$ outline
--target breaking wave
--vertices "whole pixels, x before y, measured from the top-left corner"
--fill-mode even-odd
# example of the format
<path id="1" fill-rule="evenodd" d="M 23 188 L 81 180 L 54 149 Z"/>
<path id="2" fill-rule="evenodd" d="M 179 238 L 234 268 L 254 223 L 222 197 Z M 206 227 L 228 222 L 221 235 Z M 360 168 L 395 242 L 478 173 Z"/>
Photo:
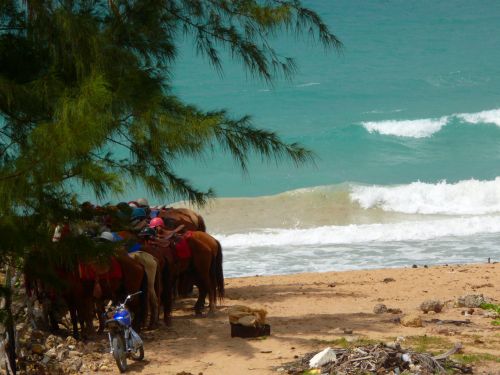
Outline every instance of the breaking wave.
<path id="1" fill-rule="evenodd" d="M 429 137 L 438 132 L 445 126 L 449 124 L 452 119 L 457 119 L 463 123 L 472 124 L 492 124 L 500 126 L 500 109 L 494 109 L 473 113 L 462 113 L 436 118 L 408 120 L 389 120 L 362 122 L 361 125 L 370 133 L 378 133 L 384 135 L 388 135 L 401 137 L 420 138 L 424 138 Z"/>
<path id="2" fill-rule="evenodd" d="M 500 178 L 498 177 L 494 180 L 488 181 L 466 180 L 451 184 L 444 181 L 435 184 L 416 182 L 407 185 L 393 186 L 353 186 L 351 192 L 351 199 L 359 204 L 365 209 L 377 207 L 387 211 L 411 214 L 434 214 L 457 215 L 475 215 L 488 214 L 500 212 Z"/>
<path id="3" fill-rule="evenodd" d="M 438 119 L 401 120 L 389 120 L 377 122 L 363 122 L 362 124 L 369 133 L 373 133 L 376 132 L 383 135 L 390 135 L 403 137 L 422 138 L 428 137 L 437 132 L 448 123 L 448 117 L 443 117 Z"/>
<path id="4" fill-rule="evenodd" d="M 500 232 L 500 216 L 485 216 L 481 217 L 459 218 L 448 219 L 419 221 L 410 221 L 386 224 L 349 225 L 345 226 L 328 226 L 306 229 L 272 229 L 255 232 L 226 235 L 219 234 L 215 236 L 226 246 L 232 248 L 247 247 L 322 246 L 344 244 L 351 244 L 373 242 L 418 241 L 450 236 L 461 237 L 479 234 Z"/>

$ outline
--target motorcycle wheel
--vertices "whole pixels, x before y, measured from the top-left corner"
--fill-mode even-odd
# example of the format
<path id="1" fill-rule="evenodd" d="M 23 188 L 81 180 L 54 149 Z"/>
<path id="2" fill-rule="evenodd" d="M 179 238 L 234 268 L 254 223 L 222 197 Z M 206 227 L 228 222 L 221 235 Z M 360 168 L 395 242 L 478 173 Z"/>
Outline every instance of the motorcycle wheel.
<path id="1" fill-rule="evenodd" d="M 142 344 L 135 352 L 130 352 L 130 355 L 133 360 L 139 361 L 143 359 L 144 357 L 144 348 Z"/>
<path id="2" fill-rule="evenodd" d="M 124 337 L 121 335 L 114 335 L 112 338 L 112 342 L 113 356 L 119 369 L 122 374 L 127 370 L 127 356 Z"/>

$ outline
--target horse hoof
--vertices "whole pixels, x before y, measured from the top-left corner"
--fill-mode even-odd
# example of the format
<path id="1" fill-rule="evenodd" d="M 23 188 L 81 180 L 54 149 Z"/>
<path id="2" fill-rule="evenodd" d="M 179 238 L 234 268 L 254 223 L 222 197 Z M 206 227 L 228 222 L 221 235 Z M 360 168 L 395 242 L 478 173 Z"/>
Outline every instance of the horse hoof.
<path id="1" fill-rule="evenodd" d="M 213 318 L 216 316 L 215 311 L 209 311 L 207 314 L 208 317 Z"/>
<path id="2" fill-rule="evenodd" d="M 167 327 L 171 327 L 172 325 L 172 318 L 170 317 L 166 317 L 165 319 L 164 317 L 164 322 Z"/>

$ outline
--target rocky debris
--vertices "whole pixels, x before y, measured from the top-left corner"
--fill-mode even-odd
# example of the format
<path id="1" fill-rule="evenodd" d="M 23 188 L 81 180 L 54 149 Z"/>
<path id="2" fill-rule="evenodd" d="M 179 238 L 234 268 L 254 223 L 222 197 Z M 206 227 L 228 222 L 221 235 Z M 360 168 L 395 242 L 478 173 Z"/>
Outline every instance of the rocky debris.
<path id="1" fill-rule="evenodd" d="M 313 359 L 327 350 L 333 353 L 330 360 L 317 367 L 317 374 L 391 374 L 423 374 L 444 373 L 445 369 L 451 369 L 455 372 L 466 373 L 472 373 L 471 368 L 448 359 L 451 355 L 460 351 L 462 347 L 459 342 L 447 352 L 437 356 L 426 353 L 420 353 L 407 349 L 403 349 L 397 342 L 390 346 L 383 344 L 356 347 L 347 349 L 328 348 L 320 353 L 310 353 L 295 361 L 279 366 L 276 370 L 294 375 L 312 373 L 310 365 Z"/>
<path id="2" fill-rule="evenodd" d="M 386 277 L 388 278 L 384 278 L 383 281 L 384 283 L 395 282 L 395 279 L 391 277 Z"/>
<path id="3" fill-rule="evenodd" d="M 478 295 L 472 294 L 471 295 L 467 295 L 459 297 L 456 302 L 456 305 L 459 307 L 475 308 L 480 307 L 480 305 L 486 302 L 485 298 L 482 294 Z"/>
<path id="4" fill-rule="evenodd" d="M 378 304 L 374 306 L 373 312 L 376 314 L 382 314 L 387 312 L 387 306 L 384 304 Z"/>
<path id="5" fill-rule="evenodd" d="M 444 304 L 439 300 L 431 299 L 423 301 L 420 306 L 420 310 L 421 310 L 426 314 L 430 311 L 437 313 L 441 312 L 443 308 Z"/>
<path id="6" fill-rule="evenodd" d="M 385 313 L 398 314 L 402 313 L 402 310 L 398 308 L 389 308 L 384 304 L 378 304 L 374 306 L 373 312 L 376 314 L 381 314 Z"/>
<path id="7" fill-rule="evenodd" d="M 422 327 L 422 320 L 420 316 L 415 314 L 408 314 L 410 315 L 403 316 L 400 321 L 401 325 L 402 325 L 406 327 Z"/>
<path id="8" fill-rule="evenodd" d="M 106 338 L 100 338 L 95 341 L 86 343 L 80 342 L 71 337 L 64 338 L 56 335 L 48 335 L 42 331 L 32 330 L 28 328 L 19 331 L 19 341 L 17 365 L 19 375 L 61 375 L 96 372 L 103 373 L 112 371 L 115 367 L 113 360 L 109 353 L 108 343 Z"/>

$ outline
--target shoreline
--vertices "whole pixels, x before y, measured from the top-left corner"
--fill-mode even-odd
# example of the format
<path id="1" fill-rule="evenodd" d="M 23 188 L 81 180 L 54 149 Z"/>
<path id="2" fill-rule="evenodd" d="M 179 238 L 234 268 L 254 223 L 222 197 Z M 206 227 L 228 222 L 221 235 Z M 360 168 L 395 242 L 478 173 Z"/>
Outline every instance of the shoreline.
<path id="1" fill-rule="evenodd" d="M 193 298 L 176 301 L 172 328 L 162 327 L 157 330 L 143 332 L 147 363 L 131 365 L 130 373 L 151 374 L 177 374 L 183 371 L 187 374 L 278 374 L 274 368 L 295 360 L 306 353 L 321 350 L 325 347 L 377 340 L 388 341 L 403 337 L 403 345 L 410 347 L 419 346 L 429 352 L 442 353 L 451 348 L 455 342 L 462 342 L 464 355 L 474 359 L 475 373 L 500 373 L 500 328 L 493 325 L 482 309 L 474 309 L 473 315 L 461 315 L 469 309 L 453 306 L 458 297 L 468 294 L 482 294 L 496 303 L 500 302 L 500 263 L 486 264 L 457 264 L 411 268 L 389 268 L 264 276 L 250 276 L 226 279 L 226 298 L 218 309 L 215 317 L 196 319 L 192 314 Z M 271 326 L 271 336 L 259 339 L 231 338 L 227 312 L 232 305 L 244 305 L 268 310 L 268 322 Z M 423 314 L 419 309 L 420 304 L 427 299 L 440 299 L 444 304 L 443 312 Z M 404 327 L 397 319 L 410 314 L 418 314 L 423 322 L 423 327 Z M 380 303 L 403 310 L 400 314 L 374 314 L 373 307 Z M 470 323 L 458 326 L 451 324 L 437 324 L 435 320 L 441 321 L 470 319 Z"/>
<path id="2" fill-rule="evenodd" d="M 302 275 L 310 275 L 328 273 L 342 273 L 344 272 L 367 271 L 390 270 L 407 269 L 423 268 L 426 269 L 434 267 L 464 266 L 468 266 L 488 264 L 499 264 L 500 261 L 495 260 L 491 259 L 490 263 L 486 262 L 469 262 L 465 263 L 461 262 L 453 263 L 455 262 L 438 263 L 414 264 L 407 266 L 395 266 L 368 268 L 356 268 L 352 269 L 332 270 L 325 271 L 303 272 L 288 273 L 278 274 L 260 274 L 237 276 L 233 276 L 225 277 L 225 280 L 236 279 L 242 279 L 256 277 L 272 277 Z"/>

